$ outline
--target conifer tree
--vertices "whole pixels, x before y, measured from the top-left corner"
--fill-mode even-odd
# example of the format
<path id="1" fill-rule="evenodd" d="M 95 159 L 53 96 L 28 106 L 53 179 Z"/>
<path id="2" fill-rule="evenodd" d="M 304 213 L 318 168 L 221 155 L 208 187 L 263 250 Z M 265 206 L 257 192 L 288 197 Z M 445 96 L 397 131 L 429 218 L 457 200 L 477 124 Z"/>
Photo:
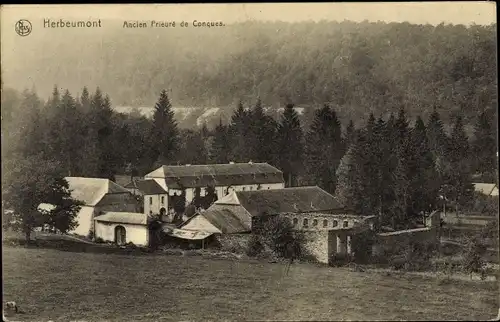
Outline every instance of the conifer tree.
<path id="1" fill-rule="evenodd" d="M 151 151 L 153 160 L 157 161 L 160 164 L 168 164 L 172 162 L 176 159 L 176 154 L 179 149 L 179 134 L 177 126 L 177 123 L 174 118 L 174 113 L 166 91 L 162 89 L 158 101 L 155 105 L 155 109 L 153 117 L 153 122 L 150 137 Z"/>
<path id="2" fill-rule="evenodd" d="M 288 186 L 293 186 L 297 184 L 296 180 L 301 168 L 303 164 L 303 134 L 298 114 L 294 109 L 294 105 L 290 103 L 285 108 L 277 131 L 278 145 L 279 165 L 284 174 L 284 176 Z"/>
<path id="3" fill-rule="evenodd" d="M 444 158 L 447 148 L 447 136 L 444 130 L 443 124 L 437 111 L 436 107 L 434 107 L 429 119 L 427 127 L 427 135 L 430 149 L 435 159 L 439 157 L 440 158 Z"/>
<path id="4" fill-rule="evenodd" d="M 471 202 L 473 194 L 473 187 L 471 181 L 470 163 L 469 158 L 470 148 L 467 136 L 463 124 L 461 115 L 457 115 L 452 129 L 446 163 L 447 161 L 450 164 L 446 167 L 447 171 L 445 174 L 445 183 L 451 187 L 450 196 L 453 201 L 457 215 L 458 215 L 460 209 L 466 206 Z"/>
<path id="5" fill-rule="evenodd" d="M 208 162 L 207 154 L 205 148 L 204 142 L 201 131 L 183 130 L 181 132 L 181 145 L 179 149 L 178 161 L 182 164 L 207 164 Z"/>
<path id="6" fill-rule="evenodd" d="M 255 162 L 267 162 L 273 164 L 275 163 L 277 155 L 276 155 L 274 143 L 275 143 L 276 131 L 277 126 L 276 121 L 265 113 L 261 100 L 259 98 L 254 108 L 249 115 L 249 142 L 250 159 Z"/>
<path id="7" fill-rule="evenodd" d="M 211 147 L 210 156 L 213 163 L 221 164 L 228 163 L 230 158 L 231 150 L 231 144 L 229 135 L 228 131 L 229 131 L 228 127 L 223 124 L 221 119 L 219 123 L 216 127 L 214 131 L 214 136 L 213 143 Z"/>
<path id="8" fill-rule="evenodd" d="M 354 124 L 354 123 L 351 118 L 346 129 L 345 139 L 346 145 L 347 147 L 354 143 L 356 136 L 356 130 Z"/>
<path id="9" fill-rule="evenodd" d="M 230 127 L 228 133 L 231 139 L 232 147 L 232 152 L 230 157 L 230 161 L 239 162 L 248 162 L 250 157 L 249 143 L 250 131 L 250 118 L 249 113 L 245 110 L 241 101 L 240 101 L 237 108 L 231 118 L 231 122 Z"/>
<path id="10" fill-rule="evenodd" d="M 488 181 L 493 182 L 492 178 L 495 172 L 497 165 L 497 159 L 496 155 L 497 151 L 496 136 L 493 123 L 495 120 L 494 112 L 490 109 L 486 109 L 478 117 L 474 130 L 474 139 L 472 147 L 472 154 L 474 158 L 474 170 L 481 175 L 486 175 Z"/>
<path id="11" fill-rule="evenodd" d="M 415 126 L 411 132 L 412 161 L 409 172 L 412 174 L 410 179 L 411 195 L 411 207 L 410 211 L 413 216 L 417 216 L 421 213 L 427 214 L 436 209 L 437 205 L 440 183 L 437 177 L 433 156 L 428 143 L 426 127 L 421 117 L 418 117 Z"/>
<path id="12" fill-rule="evenodd" d="M 306 138 L 306 159 L 307 163 L 306 167 L 312 183 L 316 184 L 330 193 L 335 194 L 336 178 L 336 171 L 341 159 L 344 154 L 344 144 L 341 134 L 341 126 L 335 111 L 329 107 L 326 103 L 323 107 L 315 112 L 315 117 Z"/>

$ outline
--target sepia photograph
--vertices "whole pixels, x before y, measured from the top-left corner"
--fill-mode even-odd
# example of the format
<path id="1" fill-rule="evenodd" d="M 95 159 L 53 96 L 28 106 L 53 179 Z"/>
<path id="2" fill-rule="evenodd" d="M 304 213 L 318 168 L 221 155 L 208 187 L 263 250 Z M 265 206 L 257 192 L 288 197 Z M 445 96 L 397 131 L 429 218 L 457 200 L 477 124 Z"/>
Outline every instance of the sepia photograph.
<path id="1" fill-rule="evenodd" d="M 497 321 L 500 317 L 498 111 L 496 2 L 441 2 L 158 4 L 1 5 L 1 63 L 2 295 L 3 321 L 99 321 Z"/>

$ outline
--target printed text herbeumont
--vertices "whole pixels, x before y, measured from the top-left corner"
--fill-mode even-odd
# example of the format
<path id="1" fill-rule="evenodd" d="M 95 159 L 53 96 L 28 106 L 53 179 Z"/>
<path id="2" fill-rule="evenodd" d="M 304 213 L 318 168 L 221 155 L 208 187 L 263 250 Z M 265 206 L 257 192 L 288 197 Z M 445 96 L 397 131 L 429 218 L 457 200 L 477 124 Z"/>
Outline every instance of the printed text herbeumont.
<path id="1" fill-rule="evenodd" d="M 44 19 L 44 28 L 101 28 L 101 21 L 100 19 L 94 20 L 71 20 L 59 19 L 55 20 L 51 19 Z"/>

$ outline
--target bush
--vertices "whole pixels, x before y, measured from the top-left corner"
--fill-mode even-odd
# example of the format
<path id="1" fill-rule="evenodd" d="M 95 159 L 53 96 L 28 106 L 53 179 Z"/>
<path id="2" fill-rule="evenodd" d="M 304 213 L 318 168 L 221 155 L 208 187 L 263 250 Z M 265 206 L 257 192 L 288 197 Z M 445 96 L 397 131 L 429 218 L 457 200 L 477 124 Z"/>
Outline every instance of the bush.
<path id="1" fill-rule="evenodd" d="M 373 230 L 369 230 L 352 236 L 351 244 L 351 248 L 353 253 L 353 260 L 357 263 L 365 263 L 369 262 L 372 258 L 372 247 L 376 240 L 376 234 Z"/>
<path id="2" fill-rule="evenodd" d="M 95 243 L 104 243 L 104 241 L 101 237 L 97 237 L 95 240 Z"/>
<path id="3" fill-rule="evenodd" d="M 482 273 L 484 269 L 485 263 L 482 257 L 486 252 L 487 247 L 482 241 L 481 239 L 476 237 L 477 238 L 471 238 L 468 242 L 464 250 L 463 254 L 462 267 L 465 273 L 470 274 L 471 278 L 473 273 Z"/>
<path id="4" fill-rule="evenodd" d="M 267 245 L 278 258 L 285 258 L 287 259 L 293 257 L 299 259 L 303 259 L 308 257 L 304 248 L 305 238 L 304 234 L 299 231 L 294 231 L 292 225 L 289 220 L 280 216 L 271 216 L 264 224 L 260 232 L 261 240 L 263 244 Z"/>
<path id="5" fill-rule="evenodd" d="M 434 244 L 430 243 L 423 243 L 410 241 L 403 247 L 401 251 L 394 255 L 390 258 L 389 263 L 394 269 L 401 269 L 415 271 L 427 270 L 432 267 L 431 259 L 436 252 L 436 248 Z"/>
<path id="6" fill-rule="evenodd" d="M 252 235 L 249 240 L 248 243 L 246 252 L 247 256 L 252 257 L 254 257 L 262 253 L 262 252 L 265 248 L 261 241 L 259 236 L 255 235 Z"/>
<path id="7" fill-rule="evenodd" d="M 214 243 L 215 244 L 220 245 L 220 249 L 227 252 L 234 253 L 243 254 L 247 252 L 247 248 L 250 235 L 219 235 Z"/>
<path id="8" fill-rule="evenodd" d="M 87 239 L 92 240 L 93 240 L 94 236 L 94 233 L 91 229 L 87 235 Z"/>

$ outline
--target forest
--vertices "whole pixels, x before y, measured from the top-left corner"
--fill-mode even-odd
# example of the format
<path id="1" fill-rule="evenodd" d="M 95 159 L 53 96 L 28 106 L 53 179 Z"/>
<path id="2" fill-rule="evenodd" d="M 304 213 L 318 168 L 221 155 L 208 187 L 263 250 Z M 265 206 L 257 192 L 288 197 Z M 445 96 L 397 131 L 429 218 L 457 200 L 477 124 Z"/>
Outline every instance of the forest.
<path id="1" fill-rule="evenodd" d="M 407 23 L 319 21 L 294 23 L 278 22 L 246 22 L 215 29 L 190 28 L 165 30 L 160 32 L 136 29 L 124 31 L 120 28 L 115 30 L 79 32 L 72 37 L 72 45 L 68 47 L 66 37 L 37 38 L 23 45 L 23 51 L 5 55 L 18 55 L 23 63 L 4 67 L 2 78 L 6 86 L 19 89 L 35 87 L 35 91 L 45 98 L 49 96 L 55 83 L 79 96 L 84 85 L 98 86 L 112 98 L 117 106 L 153 107 L 161 90 L 166 89 L 176 107 L 187 106 L 233 108 L 241 101 L 254 103 L 258 97 L 266 107 L 284 106 L 286 100 L 300 107 L 319 107 L 326 102 L 334 106 L 342 121 L 367 121 L 370 113 L 387 117 L 391 111 L 404 107 L 409 117 L 416 118 L 419 114 L 426 121 L 436 105 L 446 127 L 456 114 L 461 114 L 466 124 L 472 124 L 484 107 L 495 108 L 497 103 L 496 84 L 496 25 L 420 25 Z"/>
<path id="2" fill-rule="evenodd" d="M 480 113 L 474 126 L 474 137 L 468 138 L 464 128 L 464 117 L 459 114 L 454 117 L 451 132 L 444 129 L 440 114 L 435 108 L 426 123 L 421 116 L 412 121 L 404 108 L 398 109 L 385 118 L 371 114 L 364 126 L 356 127 L 353 121 L 343 124 L 339 121 L 335 107 L 326 103 L 312 114 L 308 125 L 302 124 L 292 102 L 288 102 L 278 121 L 265 113 L 261 100 L 250 106 L 241 102 L 237 106 L 228 125 L 221 123 L 211 130 L 204 126 L 199 130 L 179 129 L 175 120 L 171 102 L 165 90 L 160 93 L 152 120 L 139 115 L 116 113 L 111 107 L 111 98 L 98 88 L 91 94 L 85 86 L 81 96 L 76 98 L 67 90 L 60 94 L 55 86 L 52 96 L 45 102 L 31 91 L 6 90 L 2 96 L 2 125 L 3 185 L 8 186 L 22 174 L 28 173 L 34 176 L 49 164 L 55 176 L 75 176 L 113 178 L 118 174 L 143 175 L 163 164 L 196 164 L 242 162 L 267 162 L 283 170 L 287 186 L 317 185 L 335 195 L 346 205 L 360 214 L 377 214 L 382 223 L 397 228 L 410 226 L 424 214 L 441 207 L 443 198 L 456 210 L 469 207 L 473 201 L 472 178 L 484 182 L 496 182 L 498 178 L 496 132 L 495 125 L 496 111 L 490 108 Z"/>

